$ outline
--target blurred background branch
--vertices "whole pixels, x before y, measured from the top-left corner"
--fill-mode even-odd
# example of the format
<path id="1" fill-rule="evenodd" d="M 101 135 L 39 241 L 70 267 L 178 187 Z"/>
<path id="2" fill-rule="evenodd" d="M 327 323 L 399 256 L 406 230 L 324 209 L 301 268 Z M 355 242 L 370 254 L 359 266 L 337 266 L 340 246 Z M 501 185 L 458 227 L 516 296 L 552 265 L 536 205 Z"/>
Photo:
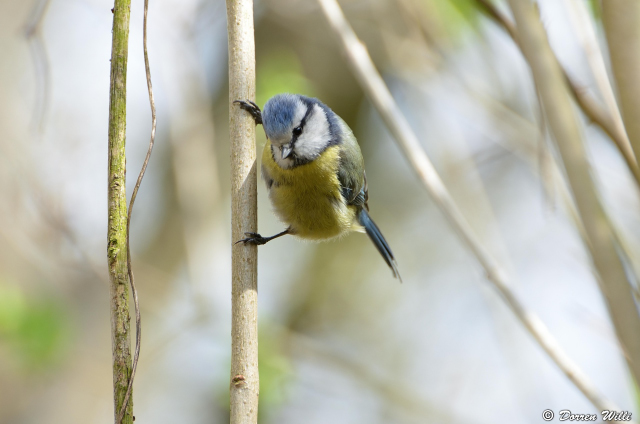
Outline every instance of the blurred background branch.
<path id="1" fill-rule="evenodd" d="M 605 130 L 615 143 L 620 150 L 628 165 L 631 169 L 632 164 L 636 164 L 637 170 L 637 161 L 630 144 L 627 135 L 608 74 L 605 62 L 598 41 L 595 29 L 590 17 L 585 2 L 578 0 L 565 0 L 570 20 L 574 27 L 589 64 L 590 69 L 595 79 L 596 84 L 615 127 Z M 570 86 L 573 85 L 569 79 Z M 575 91 L 572 87 L 572 92 Z"/>
<path id="2" fill-rule="evenodd" d="M 533 5 L 527 0 L 510 0 L 510 6 L 514 14 L 518 27 L 518 37 L 525 57 L 530 67 L 555 140 L 562 158 L 569 182 L 586 235 L 593 262 L 599 277 L 600 286 L 624 353 L 631 371 L 636 381 L 640 381 L 640 320 L 631 288 L 617 250 L 607 216 L 600 203 L 591 177 L 588 163 L 586 159 L 579 126 L 572 109 L 565 83 L 566 79 L 547 41 L 546 34 Z"/>
<path id="3" fill-rule="evenodd" d="M 607 134 L 617 147 L 625 161 L 630 172 L 633 176 L 640 190 L 640 169 L 619 115 L 618 107 L 613 107 L 611 103 L 607 103 L 609 110 L 603 109 L 584 89 L 574 82 L 567 72 L 561 67 L 563 75 L 576 102 L 588 119 L 597 125 Z M 521 42 L 518 37 L 515 26 L 509 20 L 490 0 L 475 0 L 483 12 L 493 19 L 506 31 L 516 44 L 522 49 Z M 610 102 L 610 93 L 611 87 L 606 79 L 606 73 L 603 82 L 602 70 L 596 65 L 592 67 L 597 78 L 603 96 Z M 597 58 L 593 58 L 598 53 L 592 49 L 589 57 L 591 62 L 599 63 Z"/>
<path id="4" fill-rule="evenodd" d="M 562 350 L 559 345 L 539 318 L 525 308 L 523 304 L 511 290 L 505 273 L 476 235 L 449 194 L 440 177 L 422 148 L 412 129 L 402 114 L 370 58 L 364 45 L 360 42 L 345 18 L 336 0 L 319 0 L 327 19 L 342 43 L 348 60 L 360 84 L 370 98 L 416 173 L 429 193 L 436 202 L 455 230 L 483 267 L 489 280 L 502 295 L 509 307 L 544 350 L 566 375 L 598 409 L 615 409 L 614 405 L 603 397 L 583 373 Z"/>

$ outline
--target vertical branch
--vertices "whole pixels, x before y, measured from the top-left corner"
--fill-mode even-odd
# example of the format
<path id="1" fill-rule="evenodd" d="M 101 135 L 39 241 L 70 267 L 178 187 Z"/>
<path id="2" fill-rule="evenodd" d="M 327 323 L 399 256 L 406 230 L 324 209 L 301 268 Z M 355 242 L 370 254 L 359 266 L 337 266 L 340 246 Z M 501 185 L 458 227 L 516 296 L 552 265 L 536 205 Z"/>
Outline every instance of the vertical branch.
<path id="1" fill-rule="evenodd" d="M 250 115 L 233 104 L 234 99 L 255 99 L 255 54 L 252 0 L 227 0 L 227 16 L 229 60 L 229 90 L 230 97 L 229 124 L 231 147 L 232 241 L 242 239 L 244 232 L 257 231 L 257 187 L 255 133 L 255 122 Z M 231 423 L 257 423 L 259 386 L 258 367 L 257 288 L 257 245 L 234 244 L 232 248 L 232 343 L 230 395 Z"/>
<path id="2" fill-rule="evenodd" d="M 630 369 L 637 382 L 640 381 L 640 319 L 623 266 L 617 252 L 611 227 L 597 195 L 586 158 L 578 122 L 574 114 L 565 78 L 548 42 L 545 31 L 533 5 L 529 0 L 508 0 L 517 24 L 518 36 L 523 53 L 532 71 L 533 77 L 561 156 L 580 217 L 584 226 L 587 243 L 597 274 L 600 286 L 616 331 L 617 336 Z"/>
<path id="3" fill-rule="evenodd" d="M 602 18 L 605 30 L 616 88 L 624 122 L 630 142 L 636 157 L 640 157 L 640 81 L 637 77 L 640 73 L 640 2 L 636 0 L 607 0 L 602 3 Z"/>
<path id="4" fill-rule="evenodd" d="M 130 0 L 115 0 L 113 16 L 109 117 L 108 184 L 108 264 L 110 277 L 112 349 L 114 396 L 114 416 L 115 418 L 125 402 L 125 397 L 132 369 L 129 332 L 130 328 L 127 257 L 127 210 L 125 184 L 126 176 L 126 158 L 125 154 L 126 128 L 126 85 L 130 12 Z M 132 402 L 129 402 L 122 422 L 129 424 L 133 422 Z"/>

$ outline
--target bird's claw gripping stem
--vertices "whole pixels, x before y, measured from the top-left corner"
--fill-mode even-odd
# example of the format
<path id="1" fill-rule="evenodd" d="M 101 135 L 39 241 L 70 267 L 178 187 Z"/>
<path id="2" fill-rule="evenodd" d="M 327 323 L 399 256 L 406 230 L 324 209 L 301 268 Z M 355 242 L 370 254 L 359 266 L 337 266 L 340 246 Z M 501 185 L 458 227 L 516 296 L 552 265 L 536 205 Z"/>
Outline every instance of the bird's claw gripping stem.
<path id="1" fill-rule="evenodd" d="M 261 236 L 260 234 L 251 232 L 245 232 L 244 234 L 249 237 L 240 240 L 235 243 L 236 244 L 241 243 L 245 244 L 262 245 L 266 244 L 271 238 L 266 238 Z"/>
<path id="2" fill-rule="evenodd" d="M 232 103 L 237 103 L 242 109 L 250 113 L 254 120 L 257 125 L 262 123 L 262 117 L 260 108 L 251 100 L 236 100 Z"/>

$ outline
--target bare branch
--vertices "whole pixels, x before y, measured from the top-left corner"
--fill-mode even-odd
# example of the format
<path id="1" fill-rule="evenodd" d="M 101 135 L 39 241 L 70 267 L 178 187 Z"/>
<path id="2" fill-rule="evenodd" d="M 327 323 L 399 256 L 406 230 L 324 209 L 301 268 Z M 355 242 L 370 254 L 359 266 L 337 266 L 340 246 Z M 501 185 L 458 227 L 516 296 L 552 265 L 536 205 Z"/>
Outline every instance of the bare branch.
<path id="1" fill-rule="evenodd" d="M 483 245 L 471 228 L 468 222 L 454 202 L 406 119 L 400 111 L 389 90 L 374 65 L 365 47 L 358 39 L 345 17 L 336 0 L 318 0 L 332 28 L 342 43 L 349 63 L 358 81 L 380 115 L 410 164 L 441 211 L 448 220 L 458 235 L 484 268 L 488 279 L 502 295 L 508 306 L 543 349 L 564 373 L 598 409 L 615 409 L 614 405 L 603 397 L 583 373 L 563 351 L 541 320 L 535 314 L 528 310 L 510 289 L 506 275 L 500 266 Z"/>
<path id="2" fill-rule="evenodd" d="M 125 424 L 133 423 L 133 411 L 132 402 L 125 401 L 130 376 L 132 372 L 129 334 L 130 324 L 128 291 L 127 287 L 128 273 L 127 225 L 126 180 L 126 156 L 125 152 L 126 134 L 126 86 L 130 13 L 130 0 L 115 0 L 113 15 L 109 118 L 109 143 L 108 218 L 108 263 L 111 286 L 111 324 L 113 351 L 114 419 L 122 419 Z M 125 409 L 124 417 L 119 417 L 124 405 Z"/>
<path id="3" fill-rule="evenodd" d="M 231 148 L 232 241 L 240 240 L 245 232 L 257 232 L 257 186 L 255 131 L 255 123 L 252 117 L 233 103 L 234 100 L 255 99 L 255 50 L 252 0 L 227 0 L 227 16 L 229 63 L 229 127 Z M 258 363 L 257 286 L 257 245 L 233 244 L 232 251 L 232 344 L 230 394 L 231 424 L 257 424 L 259 386 Z"/>

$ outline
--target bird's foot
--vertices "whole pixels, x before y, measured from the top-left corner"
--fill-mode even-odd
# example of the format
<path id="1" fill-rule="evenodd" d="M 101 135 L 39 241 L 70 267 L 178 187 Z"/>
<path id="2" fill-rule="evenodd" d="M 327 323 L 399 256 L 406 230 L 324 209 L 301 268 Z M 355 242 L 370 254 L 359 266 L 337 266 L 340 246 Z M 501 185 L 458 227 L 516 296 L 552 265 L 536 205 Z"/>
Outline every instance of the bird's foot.
<path id="1" fill-rule="evenodd" d="M 250 113 L 254 120 L 257 125 L 262 123 L 262 117 L 260 108 L 253 102 L 249 100 L 235 100 L 234 103 L 236 103 L 244 110 Z"/>
<path id="2" fill-rule="evenodd" d="M 245 244 L 262 245 L 266 244 L 268 241 L 272 239 L 272 237 L 262 237 L 260 234 L 251 232 L 245 232 L 244 234 L 249 237 L 240 240 L 235 243 L 236 244 L 241 243 Z"/>

